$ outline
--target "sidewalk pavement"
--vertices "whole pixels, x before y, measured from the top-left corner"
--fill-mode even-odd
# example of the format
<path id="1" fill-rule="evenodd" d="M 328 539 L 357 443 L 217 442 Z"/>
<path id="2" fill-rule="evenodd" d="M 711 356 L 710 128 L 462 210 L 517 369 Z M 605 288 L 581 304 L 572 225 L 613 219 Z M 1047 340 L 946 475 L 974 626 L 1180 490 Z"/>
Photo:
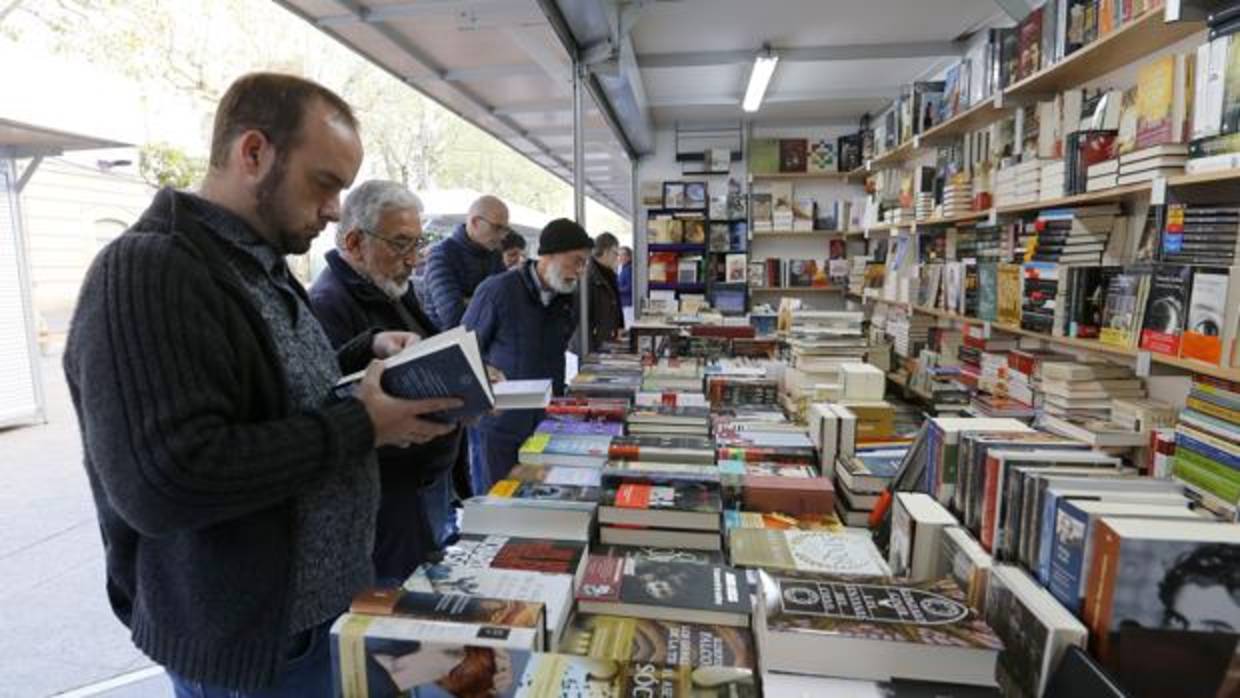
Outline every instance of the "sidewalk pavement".
<path id="1" fill-rule="evenodd" d="M 151 667 L 151 661 L 132 646 L 126 629 L 112 614 L 105 592 L 103 548 L 81 455 L 80 438 L 58 357 L 42 359 L 48 407 L 47 424 L 0 431 L 0 620 L 0 698 L 36 698 L 69 692 L 70 696 L 94 695 L 109 698 L 171 697 L 166 678 L 158 674 L 102 692 L 74 690 Z"/>

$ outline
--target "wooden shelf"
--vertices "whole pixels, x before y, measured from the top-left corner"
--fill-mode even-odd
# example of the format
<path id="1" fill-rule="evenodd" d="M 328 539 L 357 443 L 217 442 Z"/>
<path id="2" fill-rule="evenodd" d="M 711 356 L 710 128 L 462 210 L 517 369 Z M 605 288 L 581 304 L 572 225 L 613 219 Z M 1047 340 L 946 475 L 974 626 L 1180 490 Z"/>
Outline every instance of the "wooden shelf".
<path id="1" fill-rule="evenodd" d="M 836 172 L 793 173 L 749 173 L 750 180 L 820 180 L 824 181 L 837 180 L 841 180 L 846 182 L 853 176 L 851 172 Z"/>
<path id="2" fill-rule="evenodd" d="M 1167 179 L 1168 187 L 1188 187 L 1198 185 L 1225 184 L 1233 184 L 1240 183 L 1240 169 L 1230 169 L 1193 174 L 1176 175 Z"/>
<path id="3" fill-rule="evenodd" d="M 868 170 L 873 170 L 897 166 L 919 156 L 920 152 L 913 141 L 907 141 L 886 152 L 871 159 L 868 165 Z"/>
<path id="4" fill-rule="evenodd" d="M 753 237 L 821 237 L 826 238 L 843 236 L 849 233 L 849 231 L 834 231 L 822 230 L 806 231 L 784 230 L 774 230 L 770 231 L 752 231 Z"/>
<path id="5" fill-rule="evenodd" d="M 850 178 L 859 178 L 863 179 L 869 174 L 869 170 L 864 164 L 849 172 L 848 174 Z"/>
<path id="6" fill-rule="evenodd" d="M 1029 203 L 1004 206 L 1000 206 L 995 209 L 998 214 L 1021 213 L 1046 209 L 1090 204 L 1111 202 L 1139 195 L 1148 194 L 1151 189 L 1151 182 L 1145 182 L 1070 196 L 1044 200 Z"/>
<path id="7" fill-rule="evenodd" d="M 1205 28 L 1204 22 L 1192 21 L 1169 23 L 1164 22 L 1164 11 L 1161 7 L 1150 11 L 1117 29 L 1108 35 L 1085 46 L 1059 62 L 1007 87 L 1003 92 L 1003 98 L 1048 95 L 1078 86 L 1130 64 Z"/>
<path id="8" fill-rule="evenodd" d="M 649 252 L 705 252 L 707 247 L 704 243 L 648 243 L 647 247 Z"/>
<path id="9" fill-rule="evenodd" d="M 1058 337 L 1028 330 L 1017 326 L 992 321 L 989 324 L 991 329 L 1036 339 L 1052 345 L 1121 357 L 1135 359 L 1143 350 L 1106 344 L 1098 340 L 1063 337 Z M 1168 356 L 1150 352 L 1150 361 L 1154 363 L 1227 380 L 1240 381 L 1240 369 L 1217 366 L 1196 360 Z M 884 304 L 907 309 L 937 318 L 977 324 L 985 322 L 976 318 L 957 314 L 938 309 L 875 298 L 864 298 Z M 853 294 L 848 294 L 854 298 L 862 298 Z"/>
<path id="10" fill-rule="evenodd" d="M 907 223 L 895 224 L 880 224 L 870 227 L 864 231 L 866 233 L 881 232 L 889 232 L 901 229 L 911 229 L 916 225 L 912 222 Z"/>
<path id="11" fill-rule="evenodd" d="M 701 292 L 705 291 L 705 283 L 678 283 L 656 282 L 652 282 L 648 284 L 648 290 L 669 290 L 685 292 Z"/>
<path id="12" fill-rule="evenodd" d="M 749 286 L 750 293 L 775 293 L 798 294 L 834 294 L 843 293 L 843 286 Z"/>
<path id="13" fill-rule="evenodd" d="M 989 125 L 1002 115 L 1004 109 L 995 107 L 993 99 L 985 99 L 953 117 L 931 128 L 920 135 L 920 143 L 928 145 L 937 145 Z"/>
<path id="14" fill-rule="evenodd" d="M 926 226 L 945 225 L 949 225 L 961 223 L 970 223 L 988 217 L 990 213 L 989 209 L 982 211 L 977 211 L 966 214 L 941 218 L 933 218 L 916 222 L 916 227 Z"/>

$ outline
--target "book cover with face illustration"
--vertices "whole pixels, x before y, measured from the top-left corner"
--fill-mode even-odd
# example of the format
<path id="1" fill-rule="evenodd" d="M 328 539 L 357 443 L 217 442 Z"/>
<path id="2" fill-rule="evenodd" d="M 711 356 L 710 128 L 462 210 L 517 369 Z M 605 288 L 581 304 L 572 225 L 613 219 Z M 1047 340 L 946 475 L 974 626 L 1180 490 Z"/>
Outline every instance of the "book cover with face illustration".
<path id="1" fill-rule="evenodd" d="M 564 634 L 559 650 L 565 653 L 622 661 L 646 662 L 664 666 L 727 666 L 753 668 L 755 661 L 752 634 L 744 628 L 583 613 L 574 616 Z"/>

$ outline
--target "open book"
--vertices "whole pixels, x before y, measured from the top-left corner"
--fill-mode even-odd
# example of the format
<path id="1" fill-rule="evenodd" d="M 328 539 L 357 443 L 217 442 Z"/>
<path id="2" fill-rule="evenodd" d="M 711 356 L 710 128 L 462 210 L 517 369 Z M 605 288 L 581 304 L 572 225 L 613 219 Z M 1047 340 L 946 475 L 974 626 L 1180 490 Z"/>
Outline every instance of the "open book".
<path id="1" fill-rule="evenodd" d="M 474 332 L 458 327 L 407 346 L 403 351 L 384 360 L 385 369 L 380 381 L 384 391 L 395 397 L 413 400 L 442 397 L 457 397 L 464 401 L 463 407 L 436 414 L 437 418 L 453 421 L 478 415 L 496 409 L 540 409 L 550 404 L 551 380 L 513 381 L 511 386 L 501 383 L 493 387 L 487 375 Z M 360 371 L 341 378 L 333 390 L 334 396 L 344 397 L 353 395 L 365 372 Z"/>

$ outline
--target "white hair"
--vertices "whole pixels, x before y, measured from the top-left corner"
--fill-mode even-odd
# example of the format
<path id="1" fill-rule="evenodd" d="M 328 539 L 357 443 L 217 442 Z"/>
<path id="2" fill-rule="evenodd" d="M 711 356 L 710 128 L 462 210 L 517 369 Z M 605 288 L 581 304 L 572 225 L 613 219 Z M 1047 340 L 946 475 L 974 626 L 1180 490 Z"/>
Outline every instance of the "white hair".
<path id="1" fill-rule="evenodd" d="M 352 190 L 346 198 L 336 229 L 335 239 L 337 248 L 344 250 L 346 234 L 357 227 L 373 232 L 382 213 L 392 209 L 401 210 L 412 209 L 421 214 L 424 208 L 419 197 L 404 186 L 396 182 L 387 180 L 368 180 Z"/>

